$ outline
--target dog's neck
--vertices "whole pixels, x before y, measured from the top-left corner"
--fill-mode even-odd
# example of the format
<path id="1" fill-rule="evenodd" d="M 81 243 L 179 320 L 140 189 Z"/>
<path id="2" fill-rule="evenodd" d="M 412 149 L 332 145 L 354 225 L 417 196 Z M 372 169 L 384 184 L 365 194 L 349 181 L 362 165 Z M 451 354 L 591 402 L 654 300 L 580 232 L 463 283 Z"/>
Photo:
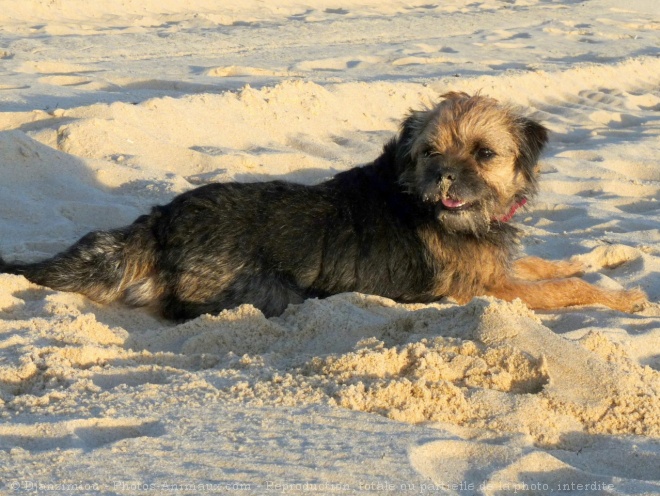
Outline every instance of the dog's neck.
<path id="1" fill-rule="evenodd" d="M 515 214 L 518 209 L 522 207 L 527 203 L 527 199 L 523 197 L 512 205 L 508 213 L 501 217 L 496 217 L 492 220 L 505 223 L 510 221 Z"/>

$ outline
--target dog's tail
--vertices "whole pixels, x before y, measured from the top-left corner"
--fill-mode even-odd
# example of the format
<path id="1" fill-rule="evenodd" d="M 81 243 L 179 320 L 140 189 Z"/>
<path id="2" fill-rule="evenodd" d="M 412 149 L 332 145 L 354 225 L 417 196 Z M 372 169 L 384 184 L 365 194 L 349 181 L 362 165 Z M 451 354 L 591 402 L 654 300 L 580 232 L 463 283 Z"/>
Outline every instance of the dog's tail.
<path id="1" fill-rule="evenodd" d="M 158 296 L 157 285 L 155 279 L 156 251 L 156 242 L 152 228 L 153 216 L 143 216 L 131 225 L 120 229 L 92 232 L 86 235 L 70 248 L 49 259 L 33 263 L 14 262 L 8 263 L 0 258 L 0 272 L 26 276 L 29 281 L 58 290 L 82 293 L 92 299 L 101 302 L 109 302 L 122 298 L 132 305 L 141 306 L 154 302 Z"/>

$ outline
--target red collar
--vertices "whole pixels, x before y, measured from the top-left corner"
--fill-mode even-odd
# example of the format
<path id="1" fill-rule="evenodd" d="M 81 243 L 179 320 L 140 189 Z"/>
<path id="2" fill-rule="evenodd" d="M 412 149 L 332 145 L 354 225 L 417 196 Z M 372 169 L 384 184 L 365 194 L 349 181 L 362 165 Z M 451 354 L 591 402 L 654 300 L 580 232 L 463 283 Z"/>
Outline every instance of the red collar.
<path id="1" fill-rule="evenodd" d="M 512 218 L 518 209 L 524 206 L 527 202 L 527 198 L 523 198 L 518 201 L 512 205 L 508 213 L 504 216 L 497 218 L 493 219 L 499 222 L 509 222 Z"/>

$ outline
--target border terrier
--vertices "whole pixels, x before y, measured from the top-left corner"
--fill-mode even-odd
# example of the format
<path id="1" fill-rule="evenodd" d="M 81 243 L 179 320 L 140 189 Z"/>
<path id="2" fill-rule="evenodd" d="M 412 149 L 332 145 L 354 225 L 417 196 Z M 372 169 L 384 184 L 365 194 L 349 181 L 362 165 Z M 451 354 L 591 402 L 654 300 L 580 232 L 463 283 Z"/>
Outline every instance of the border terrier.
<path id="1" fill-rule="evenodd" d="M 168 319 L 183 320 L 249 303 L 268 316 L 280 315 L 289 304 L 349 291 L 380 295 L 401 302 L 431 302 L 447 296 L 462 304 L 479 295 L 489 295 L 509 301 L 519 298 L 533 309 L 557 309 L 569 306 L 601 304 L 627 313 L 641 309 L 647 300 L 643 291 L 605 290 L 576 277 L 584 271 L 581 263 L 574 261 L 548 261 L 534 257 L 515 259 L 520 231 L 508 221 L 537 191 L 537 160 L 548 139 L 548 130 L 510 106 L 481 95 L 450 92 L 435 107 L 409 113 L 399 131 L 374 162 L 341 173 L 321 184 L 311 186 L 278 181 L 251 183 L 219 183 L 206 185 L 179 195 L 168 205 L 157 206 L 127 227 L 89 233 L 64 252 L 37 263 L 0 262 L 0 272 L 23 275 L 32 282 L 58 290 L 79 292 L 98 302 L 123 301 L 134 306 L 152 306 Z"/>

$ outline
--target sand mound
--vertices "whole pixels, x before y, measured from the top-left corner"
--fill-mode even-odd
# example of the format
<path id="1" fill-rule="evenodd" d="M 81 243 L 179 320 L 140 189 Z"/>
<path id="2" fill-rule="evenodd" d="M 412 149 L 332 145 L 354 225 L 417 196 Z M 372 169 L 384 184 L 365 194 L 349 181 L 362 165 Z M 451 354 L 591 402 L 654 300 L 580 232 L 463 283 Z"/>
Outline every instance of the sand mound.
<path id="1" fill-rule="evenodd" d="M 220 396 L 222 400 L 261 405 L 300 405 L 320 403 L 379 414 L 403 422 L 439 421 L 460 427 L 486 429 L 528 435 L 539 445 L 567 448 L 583 442 L 581 433 L 604 434 L 640 434 L 660 437 L 660 373 L 631 361 L 623 347 L 594 331 L 576 342 L 556 335 L 523 305 L 480 298 L 461 308 L 453 305 L 401 305 L 382 298 L 357 294 L 338 295 L 323 301 L 312 300 L 288 310 L 282 317 L 268 320 L 250 305 L 167 328 L 130 332 L 98 322 L 93 314 L 75 309 L 81 297 L 57 294 L 46 298 L 42 316 L 20 321 L 24 306 L 16 305 L 16 320 L 3 321 L 3 331 L 43 325 L 47 315 L 50 321 L 48 332 L 35 333 L 31 338 L 15 338 L 0 373 L 4 401 L 32 410 L 56 413 L 80 409 L 86 403 L 121 401 L 122 385 L 196 389 L 202 381 L 205 392 Z M 24 279 L 2 276 L 16 288 Z"/>

